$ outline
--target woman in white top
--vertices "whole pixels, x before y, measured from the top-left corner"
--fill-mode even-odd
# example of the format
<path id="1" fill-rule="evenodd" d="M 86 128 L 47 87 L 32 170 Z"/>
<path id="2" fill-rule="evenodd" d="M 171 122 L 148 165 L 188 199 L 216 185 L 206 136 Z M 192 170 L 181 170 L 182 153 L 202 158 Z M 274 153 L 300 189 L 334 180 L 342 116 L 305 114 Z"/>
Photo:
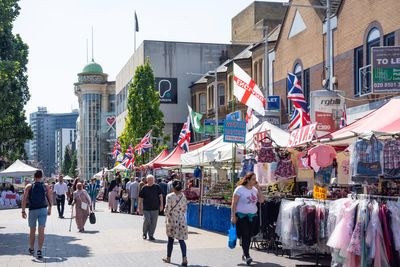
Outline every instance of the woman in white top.
<path id="1" fill-rule="evenodd" d="M 251 239 L 258 231 L 259 221 L 257 214 L 257 202 L 263 203 L 265 199 L 258 184 L 254 173 L 247 173 L 237 184 L 237 186 L 233 194 L 233 199 L 231 209 L 231 223 L 236 224 L 237 236 L 240 238 L 243 251 L 242 259 L 250 266 L 252 259 L 249 254 Z"/>

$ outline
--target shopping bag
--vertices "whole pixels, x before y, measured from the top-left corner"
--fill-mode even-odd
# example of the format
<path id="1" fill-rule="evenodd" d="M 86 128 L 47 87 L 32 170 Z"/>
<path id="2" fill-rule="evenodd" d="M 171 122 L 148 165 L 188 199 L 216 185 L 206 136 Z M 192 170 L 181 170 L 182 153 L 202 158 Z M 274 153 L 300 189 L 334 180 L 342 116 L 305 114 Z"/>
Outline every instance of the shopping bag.
<path id="1" fill-rule="evenodd" d="M 236 226 L 233 224 L 232 223 L 228 233 L 228 247 L 232 249 L 234 249 L 236 245 L 237 235 L 236 230 Z"/>
<path id="2" fill-rule="evenodd" d="M 89 216 L 89 220 L 91 224 L 95 224 L 96 222 L 96 217 L 94 212 L 90 212 Z"/>

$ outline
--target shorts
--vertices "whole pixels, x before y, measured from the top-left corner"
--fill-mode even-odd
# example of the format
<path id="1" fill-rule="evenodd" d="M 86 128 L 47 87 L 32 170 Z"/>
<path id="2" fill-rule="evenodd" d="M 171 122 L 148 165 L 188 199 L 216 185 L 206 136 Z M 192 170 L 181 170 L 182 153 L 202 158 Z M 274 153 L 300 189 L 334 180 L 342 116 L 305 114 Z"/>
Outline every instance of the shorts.
<path id="1" fill-rule="evenodd" d="M 29 210 L 28 219 L 28 223 L 30 228 L 36 228 L 36 222 L 38 221 L 39 228 L 40 227 L 45 227 L 48 214 L 47 215 L 48 211 L 47 208 L 39 208 L 41 209 Z"/>

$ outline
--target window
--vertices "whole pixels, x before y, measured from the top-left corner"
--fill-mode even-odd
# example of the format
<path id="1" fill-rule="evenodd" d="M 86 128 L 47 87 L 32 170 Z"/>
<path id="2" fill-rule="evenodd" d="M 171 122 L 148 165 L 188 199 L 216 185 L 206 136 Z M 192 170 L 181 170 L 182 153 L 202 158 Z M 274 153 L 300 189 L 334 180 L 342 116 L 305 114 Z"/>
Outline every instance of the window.
<path id="1" fill-rule="evenodd" d="M 357 47 L 354 51 L 354 78 L 355 76 L 354 85 L 354 95 L 356 96 L 360 95 L 360 75 L 359 70 L 363 65 L 363 47 L 361 46 L 359 47 Z"/>
<path id="2" fill-rule="evenodd" d="M 208 103 L 209 109 L 212 109 L 214 106 L 214 87 L 212 84 L 210 87 L 209 85 L 208 92 Z"/>
<path id="3" fill-rule="evenodd" d="M 309 106 L 310 104 L 309 100 L 310 98 L 310 69 L 305 69 L 303 73 L 303 77 L 304 76 L 302 89 L 303 89 L 304 96 Z"/>
<path id="4" fill-rule="evenodd" d="M 254 63 L 253 74 L 253 79 L 258 85 L 258 62 L 256 62 Z"/>
<path id="5" fill-rule="evenodd" d="M 204 93 L 199 95 L 200 113 L 204 113 L 202 114 L 206 113 L 206 96 Z"/>
<path id="6" fill-rule="evenodd" d="M 258 77 L 258 81 L 257 83 L 259 87 L 263 87 L 263 59 L 262 59 L 260 60 L 259 61 L 259 65 L 258 70 L 259 72 Z"/>
<path id="7" fill-rule="evenodd" d="M 192 104 L 191 102 L 192 109 L 196 111 L 196 105 L 197 107 L 196 98 L 196 94 L 193 94 L 192 97 Z"/>
<path id="8" fill-rule="evenodd" d="M 395 46 L 395 35 L 393 31 L 392 33 L 390 33 L 384 36 L 384 46 Z"/>
<path id="9" fill-rule="evenodd" d="M 372 47 L 376 47 L 380 45 L 380 33 L 378 29 L 376 28 L 372 28 L 369 33 L 368 35 L 367 42 L 367 55 L 366 53 L 367 60 L 366 65 L 369 65 L 371 62 L 371 49 Z"/>
<path id="10" fill-rule="evenodd" d="M 228 88 L 229 92 L 228 93 L 229 101 L 232 101 L 233 99 L 233 77 L 231 74 L 228 79 L 229 81 Z"/>
<path id="11" fill-rule="evenodd" d="M 218 105 L 220 106 L 224 106 L 225 104 L 225 88 L 224 84 L 218 84 Z"/>

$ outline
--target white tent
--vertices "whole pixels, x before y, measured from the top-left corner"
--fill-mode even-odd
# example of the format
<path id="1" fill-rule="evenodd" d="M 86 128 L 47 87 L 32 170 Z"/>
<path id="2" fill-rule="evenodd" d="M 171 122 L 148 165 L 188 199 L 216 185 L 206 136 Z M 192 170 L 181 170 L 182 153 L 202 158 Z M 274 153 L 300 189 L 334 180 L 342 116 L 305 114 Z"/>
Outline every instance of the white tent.
<path id="1" fill-rule="evenodd" d="M 68 175 L 66 176 L 65 177 L 64 175 L 63 180 L 69 181 L 70 180 L 74 180 L 74 178 L 73 178 Z"/>
<path id="2" fill-rule="evenodd" d="M 223 136 L 221 136 L 212 142 L 203 147 L 191 152 L 181 155 L 182 166 L 210 165 L 209 164 L 214 161 L 227 161 L 232 160 L 232 143 L 223 142 Z M 283 130 L 278 127 L 267 122 L 264 122 L 248 133 L 246 135 L 246 149 L 254 149 L 254 145 L 253 140 L 254 134 L 265 131 L 269 130 L 271 135 L 272 140 L 280 147 L 286 147 L 288 143 L 289 137 L 289 133 Z M 244 145 L 240 145 L 236 151 L 236 157 L 239 162 L 243 155 Z"/>
<path id="3" fill-rule="evenodd" d="M 37 169 L 26 164 L 19 160 L 16 160 L 13 164 L 6 169 L 1 172 L 0 173 L 0 178 L 1 176 L 12 177 L 31 176 L 39 169 Z"/>
<path id="4" fill-rule="evenodd" d="M 128 169 L 122 164 L 120 164 L 116 166 L 112 169 L 110 170 L 113 171 L 124 171 Z"/>
<path id="5" fill-rule="evenodd" d="M 103 177 L 103 173 L 104 175 L 106 171 L 107 173 L 108 169 L 106 167 L 103 172 L 103 170 L 93 175 L 94 178 L 102 178 Z M 121 165 L 120 163 L 118 166 Z"/>
<path id="6" fill-rule="evenodd" d="M 244 149 L 254 149 L 254 135 L 259 132 L 270 131 L 270 136 L 274 142 L 274 146 L 287 147 L 288 142 L 289 138 L 289 133 L 274 125 L 270 123 L 265 121 L 250 132 L 246 134 L 246 145 L 239 145 L 236 151 L 236 160 L 241 162 L 244 152 L 243 154 Z M 232 143 L 221 142 L 220 144 L 215 146 L 210 150 L 205 153 L 205 162 L 219 161 L 227 161 L 232 160 Z"/>
<path id="7" fill-rule="evenodd" d="M 220 137 L 214 140 L 206 145 L 195 150 L 181 155 L 181 162 L 183 166 L 194 166 L 201 165 L 205 162 L 204 157 L 205 159 L 205 152 L 210 150 L 215 146 L 221 143 L 223 143 L 223 136 L 220 136 Z"/>

